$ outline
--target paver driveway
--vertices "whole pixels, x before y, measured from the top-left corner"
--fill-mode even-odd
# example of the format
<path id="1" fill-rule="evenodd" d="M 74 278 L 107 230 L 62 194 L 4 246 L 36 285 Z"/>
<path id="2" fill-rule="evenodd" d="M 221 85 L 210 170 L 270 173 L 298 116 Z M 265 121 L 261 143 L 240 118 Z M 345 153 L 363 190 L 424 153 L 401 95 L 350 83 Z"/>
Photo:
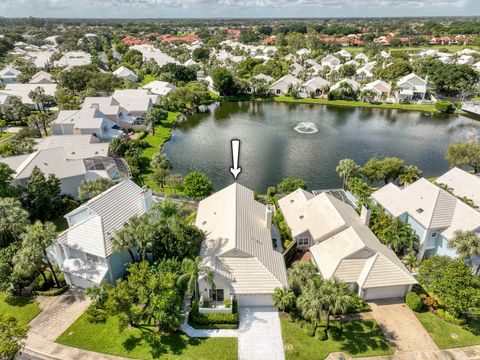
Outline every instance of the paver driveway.
<path id="1" fill-rule="evenodd" d="M 381 328 L 387 339 L 398 352 L 407 352 L 412 351 L 417 352 L 438 350 L 437 346 L 409 308 L 405 305 L 401 299 L 393 299 L 391 300 L 385 300 L 369 303 L 372 309 L 371 315 L 377 322 Z"/>
<path id="2" fill-rule="evenodd" d="M 239 360 L 284 360 L 284 353 L 280 321 L 278 311 L 272 307 L 239 307 L 240 322 L 238 332 L 238 355 Z"/>
<path id="3" fill-rule="evenodd" d="M 54 341 L 86 310 L 90 302 L 90 300 L 84 296 L 82 291 L 75 289 L 71 289 L 61 295 L 53 297 L 43 297 L 38 299 L 42 312 L 30 322 L 30 332 L 41 336 L 50 341 Z"/>

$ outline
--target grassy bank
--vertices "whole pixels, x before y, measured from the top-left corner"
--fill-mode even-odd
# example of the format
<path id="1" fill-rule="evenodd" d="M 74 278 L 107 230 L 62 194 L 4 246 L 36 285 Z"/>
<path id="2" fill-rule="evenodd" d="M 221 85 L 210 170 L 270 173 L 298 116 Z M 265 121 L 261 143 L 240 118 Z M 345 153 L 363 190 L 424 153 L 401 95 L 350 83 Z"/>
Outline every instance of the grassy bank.
<path id="1" fill-rule="evenodd" d="M 151 132 L 142 140 L 149 144 L 147 148 L 143 150 L 142 157 L 146 158 L 149 162 L 153 157 L 161 148 L 166 141 L 170 139 L 171 135 L 172 124 L 180 114 L 179 112 L 169 112 L 167 120 L 163 121 L 162 124 L 155 126 L 155 136 Z M 156 184 L 149 180 L 149 176 L 153 171 L 149 164 L 142 173 L 143 177 L 144 175 L 145 184 L 154 190 L 158 190 L 158 186 Z"/>
<path id="2" fill-rule="evenodd" d="M 310 104 L 316 104 L 336 106 L 349 107 L 376 108 L 393 109 L 408 110 L 428 112 L 432 113 L 436 111 L 434 105 L 401 104 L 379 103 L 374 104 L 358 101 L 334 100 L 320 99 L 304 98 L 296 99 L 291 97 L 285 96 L 279 96 L 274 98 L 274 101 L 279 102 L 299 103 Z"/>
<path id="3" fill-rule="evenodd" d="M 94 324 L 89 322 L 84 314 L 57 339 L 58 343 L 78 348 L 111 355 L 150 360 L 160 358 L 166 360 L 186 359 L 197 360 L 232 360 L 237 358 L 237 338 L 210 338 L 206 339 L 190 338 L 183 333 L 155 335 L 149 332 L 142 332 L 137 329 L 129 329 L 119 332 L 118 325 L 118 319 L 114 317 L 108 318 L 105 323 Z"/>
<path id="4" fill-rule="evenodd" d="M 9 297 L 4 293 L 0 291 L 0 314 L 6 314 L 14 316 L 17 320 L 18 323 L 23 325 L 27 324 L 41 312 L 37 302 L 31 299 L 22 297 Z"/>
<path id="5" fill-rule="evenodd" d="M 468 325 L 464 326 L 455 325 L 447 322 L 434 314 L 430 312 L 422 312 L 420 313 L 415 313 L 416 316 L 430 335 L 439 348 L 443 349 L 461 347 L 476 345 L 480 345 L 480 321 L 472 319 Z"/>

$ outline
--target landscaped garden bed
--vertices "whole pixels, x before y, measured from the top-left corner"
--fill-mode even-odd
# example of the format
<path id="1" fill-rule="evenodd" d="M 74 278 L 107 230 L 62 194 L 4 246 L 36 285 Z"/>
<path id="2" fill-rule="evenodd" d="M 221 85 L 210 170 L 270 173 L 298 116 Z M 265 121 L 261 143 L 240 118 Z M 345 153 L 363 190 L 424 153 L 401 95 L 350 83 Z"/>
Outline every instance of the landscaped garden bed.
<path id="1" fill-rule="evenodd" d="M 192 303 L 192 307 L 189 316 L 189 325 L 196 329 L 237 329 L 239 324 L 238 311 L 237 301 L 234 299 L 232 306 L 232 313 L 200 313 L 199 311 L 198 304 L 195 302 Z"/>

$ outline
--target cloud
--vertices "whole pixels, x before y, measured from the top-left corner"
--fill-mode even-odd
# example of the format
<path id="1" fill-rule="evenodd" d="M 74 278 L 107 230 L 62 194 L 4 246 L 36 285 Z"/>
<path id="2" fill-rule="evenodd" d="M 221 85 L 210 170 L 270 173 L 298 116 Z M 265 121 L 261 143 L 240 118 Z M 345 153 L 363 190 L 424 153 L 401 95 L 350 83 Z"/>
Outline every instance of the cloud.
<path id="1" fill-rule="evenodd" d="M 8 16 L 58 16 L 79 17 L 83 16 L 102 17 L 153 17 L 174 16 L 178 17 L 201 16 L 209 17 L 222 15 L 231 17 L 240 16 L 258 16 L 266 13 L 272 16 L 365 16 L 426 15 L 430 12 L 436 14 L 453 15 L 455 10 L 469 14 L 473 13 L 466 8 L 476 9 L 475 0 L 246 0 L 242 1 L 236 0 L 73 0 L 0 0 L 0 12 Z"/>

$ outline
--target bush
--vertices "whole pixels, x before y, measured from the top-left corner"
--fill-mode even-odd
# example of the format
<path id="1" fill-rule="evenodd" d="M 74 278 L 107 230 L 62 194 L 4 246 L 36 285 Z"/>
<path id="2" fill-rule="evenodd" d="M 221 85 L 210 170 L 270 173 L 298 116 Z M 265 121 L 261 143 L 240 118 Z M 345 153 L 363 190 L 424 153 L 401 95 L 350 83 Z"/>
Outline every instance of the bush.
<path id="1" fill-rule="evenodd" d="M 413 292 L 409 292 L 406 296 L 406 303 L 409 308 L 414 311 L 418 312 L 422 310 L 423 310 L 423 303 L 419 295 Z"/>
<path id="2" fill-rule="evenodd" d="M 453 324 L 462 326 L 466 324 L 467 323 L 466 319 L 462 318 L 457 318 L 443 309 L 442 310 L 441 308 L 437 310 L 437 315 L 442 319 L 448 322 Z"/>
<path id="3" fill-rule="evenodd" d="M 452 102 L 446 101 L 437 101 L 435 104 L 435 109 L 440 112 L 444 113 L 448 113 L 450 114 L 454 112 L 455 110 L 454 105 Z"/>
<path id="4" fill-rule="evenodd" d="M 231 301 L 229 299 L 225 299 L 224 301 L 224 305 L 226 308 L 230 308 L 231 306 Z"/>
<path id="5" fill-rule="evenodd" d="M 354 300 L 352 306 L 348 311 L 348 313 L 358 313 L 371 311 L 371 307 L 357 294 L 353 295 Z"/>
<path id="6" fill-rule="evenodd" d="M 424 294 L 420 294 L 420 298 L 421 298 L 423 303 L 426 307 L 430 309 L 431 308 L 436 309 L 438 306 L 439 305 L 437 300 L 430 296 L 427 296 L 429 295 L 422 293 Z"/>
<path id="7" fill-rule="evenodd" d="M 56 296 L 60 295 L 64 293 L 69 289 L 69 285 L 65 285 L 64 287 L 57 289 L 45 291 L 35 291 L 33 292 L 37 295 L 44 296 Z"/>
<path id="8" fill-rule="evenodd" d="M 199 328 L 204 327 L 208 328 L 214 325 L 228 324 L 238 326 L 238 311 L 237 313 L 238 306 L 235 298 L 232 305 L 232 313 L 230 314 L 213 313 L 209 314 L 204 314 L 200 313 L 198 307 L 198 303 L 194 302 L 192 305 L 189 317 L 189 322 L 191 322 L 193 326 Z"/>
<path id="9" fill-rule="evenodd" d="M 276 188 L 277 187 L 271 186 L 267 188 L 267 195 L 269 198 L 274 196 L 276 193 Z"/>
<path id="10" fill-rule="evenodd" d="M 308 322 L 305 322 L 302 327 L 304 332 L 306 335 L 311 337 L 315 336 L 315 332 L 314 325 Z"/>

